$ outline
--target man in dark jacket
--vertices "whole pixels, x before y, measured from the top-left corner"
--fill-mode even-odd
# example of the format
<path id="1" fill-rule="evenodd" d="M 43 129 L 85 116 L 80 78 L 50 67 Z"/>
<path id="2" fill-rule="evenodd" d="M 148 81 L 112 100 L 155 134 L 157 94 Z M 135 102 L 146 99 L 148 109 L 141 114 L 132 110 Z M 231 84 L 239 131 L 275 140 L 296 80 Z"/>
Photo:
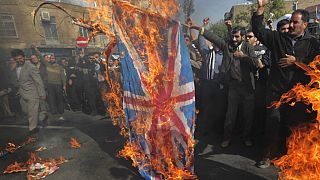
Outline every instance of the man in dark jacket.
<path id="1" fill-rule="evenodd" d="M 84 58 L 80 59 L 77 65 L 78 74 L 77 76 L 80 81 L 82 84 L 81 86 L 84 91 L 85 98 L 88 102 L 88 104 L 90 108 L 90 114 L 94 116 L 97 115 L 98 111 L 97 106 L 97 96 L 96 96 L 98 89 L 98 82 L 96 78 L 95 77 L 95 68 L 96 64 L 94 63 L 94 59 L 92 56 L 90 57 L 85 56 Z"/>
<path id="2" fill-rule="evenodd" d="M 307 28 L 309 19 L 309 13 L 304 10 L 297 10 L 292 13 L 289 30 L 289 33 L 283 33 L 266 29 L 263 23 L 264 6 L 269 3 L 269 0 L 258 0 L 258 7 L 252 18 L 252 25 L 253 31 L 256 36 L 271 52 L 271 61 L 270 77 L 268 81 L 267 94 L 267 104 L 269 105 L 271 102 L 279 100 L 281 95 L 292 88 L 297 83 L 308 83 L 308 77 L 303 73 L 305 72 L 294 64 L 297 62 L 309 64 L 319 52 L 319 46 L 316 39 L 310 35 L 306 28 Z M 284 111 L 277 109 L 271 108 L 267 110 L 266 131 L 266 151 L 262 160 L 256 165 L 261 168 L 265 168 L 270 166 L 270 158 L 274 158 L 274 157 L 279 145 L 279 135 L 280 123 L 284 122 L 283 116 L 286 111 L 291 116 L 284 118 L 293 122 L 297 122 L 306 119 L 306 115 L 303 112 L 305 111 L 300 107 L 297 109 L 289 108 L 285 108 Z"/>
<path id="3" fill-rule="evenodd" d="M 207 30 L 203 27 L 200 27 L 193 24 L 191 27 L 200 31 L 200 34 L 204 36 L 208 40 L 217 46 L 223 53 L 223 58 L 220 70 L 220 74 L 224 76 L 224 81 L 228 84 L 229 88 L 228 95 L 228 104 L 226 117 L 224 125 L 224 138 L 221 147 L 225 148 L 229 146 L 233 129 L 237 116 L 238 109 L 241 109 L 243 111 L 244 121 L 245 121 L 243 133 L 245 140 L 245 146 L 252 146 L 252 143 L 250 137 L 253 118 L 254 90 L 254 80 L 253 73 L 256 68 L 256 58 L 253 46 L 244 41 L 243 41 L 245 33 L 243 29 L 239 27 L 235 27 L 231 32 L 231 39 L 227 42 L 213 33 Z"/>

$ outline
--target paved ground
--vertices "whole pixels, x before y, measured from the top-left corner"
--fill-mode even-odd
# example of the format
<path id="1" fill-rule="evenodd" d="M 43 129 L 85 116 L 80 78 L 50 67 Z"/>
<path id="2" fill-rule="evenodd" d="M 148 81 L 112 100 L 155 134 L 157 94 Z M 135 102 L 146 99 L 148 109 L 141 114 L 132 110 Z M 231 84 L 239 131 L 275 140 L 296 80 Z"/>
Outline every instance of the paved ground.
<path id="1" fill-rule="evenodd" d="M 59 121 L 57 117 L 50 117 L 49 122 L 50 126 L 39 133 L 37 142 L 26 146 L 0 160 L 0 172 L 2 172 L 7 166 L 16 161 L 21 162 L 25 162 L 28 157 L 28 152 L 33 151 L 42 146 L 49 148 L 42 152 L 38 153 L 40 157 L 45 158 L 49 157 L 56 158 L 63 156 L 70 161 L 60 166 L 62 167 L 53 174 L 48 176 L 46 179 L 58 180 L 67 179 L 71 180 L 75 179 L 79 180 L 116 179 L 124 180 L 129 179 L 142 179 L 139 175 L 136 169 L 132 167 L 130 162 L 116 156 L 118 151 L 123 147 L 124 140 L 118 133 L 118 128 L 113 126 L 109 119 L 102 119 L 98 116 L 94 117 L 88 116 L 82 113 L 66 112 L 66 121 Z M 200 179 L 209 180 L 215 179 L 234 180 L 244 180 L 277 179 L 277 173 L 275 168 L 263 169 L 259 169 L 254 166 L 255 162 L 259 156 L 260 148 L 259 142 L 252 148 L 247 148 L 243 146 L 240 140 L 235 139 L 232 143 L 230 148 L 226 149 L 219 148 L 220 137 L 216 136 L 210 136 L 200 140 L 196 147 L 195 154 L 195 171 Z M 19 118 L 17 119 L 0 119 L 0 148 L 3 148 L 7 142 L 17 143 L 25 141 L 27 132 L 27 121 Z M 0 179 L 11 179 L 15 180 L 26 179 L 26 173 L 16 173 L 8 175 L 0 175 Z M 70 137 L 75 137 L 82 145 L 80 149 L 76 149 L 70 148 L 69 143 Z"/>

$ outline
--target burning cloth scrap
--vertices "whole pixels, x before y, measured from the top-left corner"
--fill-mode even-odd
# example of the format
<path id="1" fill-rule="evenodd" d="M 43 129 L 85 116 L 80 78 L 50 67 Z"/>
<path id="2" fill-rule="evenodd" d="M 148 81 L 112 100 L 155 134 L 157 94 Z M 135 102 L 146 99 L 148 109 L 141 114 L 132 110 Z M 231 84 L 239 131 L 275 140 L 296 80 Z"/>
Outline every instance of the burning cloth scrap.
<path id="1" fill-rule="evenodd" d="M 27 145 L 36 141 L 36 139 L 34 138 L 28 137 L 30 138 L 26 139 L 28 140 L 18 145 L 16 145 L 12 143 L 8 143 L 6 149 L 4 150 L 0 150 L 0 158 L 4 157 L 5 156 L 10 153 L 13 153 L 19 149 Z"/>
<path id="2" fill-rule="evenodd" d="M 192 179 L 193 175 L 193 155 L 194 143 L 193 139 L 195 112 L 195 94 L 192 73 L 188 51 L 184 42 L 184 37 L 178 22 L 166 20 L 156 16 L 139 12 L 132 12 L 117 10 L 118 15 L 115 20 L 115 26 L 123 71 L 124 110 L 129 131 L 130 141 L 120 155 L 129 157 L 133 160 L 133 164 L 138 167 L 141 175 L 146 179 Z M 136 13 L 132 16 L 128 13 Z M 132 151 L 131 155 L 128 151 Z"/>
<path id="3" fill-rule="evenodd" d="M 18 163 L 16 162 L 12 164 L 7 167 L 3 174 L 7 174 L 21 172 L 27 172 L 27 179 L 29 180 L 42 179 L 58 170 L 60 165 L 66 162 L 68 162 L 65 158 L 61 157 L 58 159 L 51 159 L 51 158 L 44 160 L 39 157 L 34 153 L 30 153 L 30 157 L 28 161 L 25 163 Z"/>

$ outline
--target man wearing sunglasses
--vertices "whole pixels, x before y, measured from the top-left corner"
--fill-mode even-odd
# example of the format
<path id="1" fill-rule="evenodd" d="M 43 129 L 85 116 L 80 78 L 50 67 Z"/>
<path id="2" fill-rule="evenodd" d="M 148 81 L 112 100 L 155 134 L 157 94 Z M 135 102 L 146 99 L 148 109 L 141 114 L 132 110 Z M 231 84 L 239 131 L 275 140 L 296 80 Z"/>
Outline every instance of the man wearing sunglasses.
<path id="1" fill-rule="evenodd" d="M 256 87 L 255 91 L 254 118 L 254 134 L 260 134 L 264 132 L 264 128 L 266 113 L 266 101 L 265 103 L 266 95 L 266 91 L 267 81 L 269 74 L 271 62 L 270 57 L 270 51 L 261 43 L 258 40 L 255 36 L 251 29 L 249 29 L 246 33 L 246 41 L 254 47 L 255 53 L 257 57 L 257 66 L 258 66 L 254 75 L 255 77 L 255 83 Z"/>

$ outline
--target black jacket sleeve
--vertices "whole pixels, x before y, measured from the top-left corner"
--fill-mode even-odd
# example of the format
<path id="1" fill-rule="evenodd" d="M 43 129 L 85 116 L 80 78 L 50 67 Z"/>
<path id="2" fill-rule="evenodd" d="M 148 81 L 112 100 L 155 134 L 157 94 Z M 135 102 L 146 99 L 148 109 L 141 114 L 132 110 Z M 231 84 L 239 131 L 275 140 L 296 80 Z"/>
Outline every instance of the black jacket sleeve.
<path id="1" fill-rule="evenodd" d="M 223 50 L 227 48 L 227 44 L 224 39 L 221 38 L 215 34 L 205 29 L 203 35 L 205 38 L 211 42 L 221 50 Z"/>
<path id="2" fill-rule="evenodd" d="M 263 23 L 264 16 L 262 15 L 256 15 L 256 13 L 254 13 L 252 17 L 252 30 L 255 35 L 259 41 L 263 44 L 268 48 L 270 49 L 273 46 L 274 32 L 269 29 L 266 29 Z"/>

